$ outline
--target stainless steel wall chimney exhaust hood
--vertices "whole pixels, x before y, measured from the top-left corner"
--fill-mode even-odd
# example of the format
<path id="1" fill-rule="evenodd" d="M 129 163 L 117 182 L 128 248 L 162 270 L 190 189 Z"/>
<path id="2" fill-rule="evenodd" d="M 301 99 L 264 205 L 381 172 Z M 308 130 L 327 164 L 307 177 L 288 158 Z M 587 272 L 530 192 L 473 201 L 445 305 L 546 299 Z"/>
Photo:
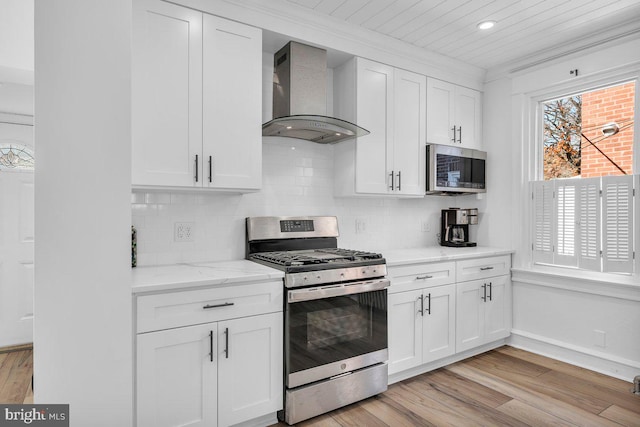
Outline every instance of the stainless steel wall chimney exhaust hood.
<path id="1" fill-rule="evenodd" d="M 274 119 L 263 124 L 263 136 L 274 136 L 298 138 L 324 144 L 332 144 L 345 140 L 369 134 L 367 130 L 347 121 L 326 116 L 326 90 L 327 56 L 326 50 L 291 41 L 274 55 L 273 112 Z"/>

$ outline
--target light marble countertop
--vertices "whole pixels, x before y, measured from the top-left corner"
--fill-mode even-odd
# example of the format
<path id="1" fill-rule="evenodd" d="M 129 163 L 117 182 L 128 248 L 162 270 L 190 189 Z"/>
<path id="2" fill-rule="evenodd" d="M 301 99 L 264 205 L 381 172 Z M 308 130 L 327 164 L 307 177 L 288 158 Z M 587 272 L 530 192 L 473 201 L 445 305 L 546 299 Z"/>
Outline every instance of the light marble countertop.
<path id="1" fill-rule="evenodd" d="M 238 283 L 259 282 L 282 279 L 285 275 L 282 271 L 247 260 L 193 263 L 186 263 L 170 265 L 137 267 L 132 269 L 132 294 L 139 294 L 160 291 L 173 291 L 190 288 L 207 287 Z M 390 250 L 382 252 L 389 267 L 413 264 L 476 258 L 510 254 L 514 251 L 504 248 L 486 247 L 457 248 L 434 246 L 428 247 Z"/>
<path id="2" fill-rule="evenodd" d="M 423 263 L 445 261 L 452 261 L 464 259 L 469 259 L 510 254 L 515 252 L 511 249 L 482 246 L 458 248 L 454 247 L 433 246 L 429 247 L 402 249 L 383 251 L 382 253 L 386 260 L 388 267 L 398 266 L 419 263 Z"/>
<path id="3" fill-rule="evenodd" d="M 282 271 L 247 260 L 236 260 L 232 261 L 189 263 L 169 265 L 137 267 L 132 269 L 132 294 L 137 294 L 158 291 L 179 290 L 189 288 L 206 287 L 251 282 L 260 282 L 272 280 L 280 280 L 285 276 Z"/>

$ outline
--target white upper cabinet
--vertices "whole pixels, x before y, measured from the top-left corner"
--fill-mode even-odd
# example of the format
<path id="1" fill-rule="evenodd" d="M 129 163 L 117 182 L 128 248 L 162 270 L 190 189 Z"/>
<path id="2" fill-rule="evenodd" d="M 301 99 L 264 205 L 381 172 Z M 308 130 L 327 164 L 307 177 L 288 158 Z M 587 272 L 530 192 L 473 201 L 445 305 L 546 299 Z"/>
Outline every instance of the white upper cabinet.
<path id="1" fill-rule="evenodd" d="M 456 145 L 476 149 L 482 148 L 481 134 L 482 130 L 481 125 L 481 93 L 477 91 L 432 78 L 427 78 L 427 142 L 435 144 Z"/>
<path id="2" fill-rule="evenodd" d="M 262 168 L 262 103 L 261 99 L 262 89 L 262 33 L 259 29 L 205 14 L 203 24 L 203 153 L 205 186 L 213 188 L 232 188 L 257 189 L 261 188 Z"/>
<path id="3" fill-rule="evenodd" d="M 341 196 L 364 195 L 424 196 L 424 183 L 426 108 L 426 77 L 361 58 L 354 58 L 334 71 L 334 97 L 336 101 L 335 112 L 338 117 L 355 123 L 369 131 L 369 135 L 337 144 L 335 150 L 335 165 L 336 169 L 335 194 Z"/>
<path id="4" fill-rule="evenodd" d="M 133 117 L 132 180 L 133 186 L 146 186 L 212 188 L 225 190 L 248 191 L 259 189 L 261 182 L 261 30 L 158 0 L 139 0 L 134 2 L 132 109 Z"/>

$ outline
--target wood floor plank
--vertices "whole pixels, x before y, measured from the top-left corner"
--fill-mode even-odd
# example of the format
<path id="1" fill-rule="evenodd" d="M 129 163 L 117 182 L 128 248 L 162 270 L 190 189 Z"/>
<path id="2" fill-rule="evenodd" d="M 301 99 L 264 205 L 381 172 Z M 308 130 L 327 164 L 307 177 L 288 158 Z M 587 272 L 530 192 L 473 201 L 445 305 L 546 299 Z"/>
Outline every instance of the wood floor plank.
<path id="1" fill-rule="evenodd" d="M 586 379 L 580 378 L 561 372 L 553 371 L 541 376 L 540 380 L 544 381 L 548 386 L 566 390 L 575 396 L 590 396 L 605 404 L 604 410 L 612 404 L 619 406 L 625 409 L 636 413 L 636 415 L 640 420 L 640 397 L 630 392 L 631 387 L 624 391 L 611 390 L 607 388 L 594 386 L 594 383 Z"/>
<path id="2" fill-rule="evenodd" d="M 630 411 L 624 408 L 615 405 L 611 405 L 611 406 L 601 413 L 599 415 L 617 423 L 623 426 L 632 427 L 636 427 L 640 426 L 640 417 L 637 412 Z"/>
<path id="3" fill-rule="evenodd" d="M 458 394 L 478 403 L 493 408 L 495 408 L 511 400 L 512 398 L 475 382 L 467 380 L 452 372 L 442 369 L 438 370 L 428 373 L 428 377 L 435 383 L 439 384 L 442 389 L 446 389 L 448 394 Z"/>
<path id="4" fill-rule="evenodd" d="M 363 426 L 372 427 L 388 427 L 388 424 L 379 419 L 359 405 L 355 404 L 333 411 L 331 415 L 334 420 L 344 427 L 359 427 Z"/>
<path id="5" fill-rule="evenodd" d="M 579 407 L 551 397 L 496 375 L 490 372 L 486 372 L 476 366 L 472 366 L 470 363 L 459 362 L 445 368 L 495 390 L 523 401 L 534 407 L 551 415 L 558 417 L 566 422 L 581 426 L 599 425 L 616 427 L 618 425 L 610 421 L 591 412 L 584 410 Z"/>
<path id="6" fill-rule="evenodd" d="M 619 391 L 629 390 L 632 387 L 632 383 L 609 376 L 593 371 L 554 359 L 509 346 L 503 346 L 493 351 L 498 353 L 507 355 L 521 359 L 542 366 L 546 367 L 554 371 L 561 372 L 577 377 L 582 378 L 597 385 Z"/>
<path id="7" fill-rule="evenodd" d="M 496 363 L 496 358 L 479 357 L 468 360 L 468 365 L 480 369 L 481 371 L 490 373 L 511 383 L 527 389 L 563 402 L 571 404 L 583 410 L 597 414 L 607 408 L 611 404 L 606 401 L 590 395 L 545 381 L 541 380 L 542 376 L 539 378 L 534 378 L 517 370 L 511 369 L 507 370 L 503 370 L 499 363 Z M 552 371 L 550 377 L 553 377 Z"/>
<path id="8" fill-rule="evenodd" d="M 507 425 L 513 427 L 528 427 L 524 423 L 492 408 L 479 403 L 474 399 L 455 393 L 449 393 L 451 390 L 441 386 L 439 382 L 431 380 L 429 374 L 416 377 L 407 381 L 407 386 L 415 392 L 432 399 L 449 408 L 465 418 L 468 422 L 472 421 L 479 425 Z M 466 379 L 462 381 L 470 381 Z"/>
<path id="9" fill-rule="evenodd" d="M 368 399 L 361 404 L 363 408 L 390 426 L 407 427 L 433 427 L 435 425 L 407 408 L 401 405 L 394 400 L 386 396 L 386 394 L 381 394 L 373 398 Z"/>
<path id="10" fill-rule="evenodd" d="M 574 424 L 569 423 L 555 416 L 531 406 L 528 404 L 517 399 L 513 399 L 496 408 L 498 410 L 509 415 L 530 426 L 543 427 L 574 426 Z"/>
<path id="11" fill-rule="evenodd" d="M 385 392 L 385 396 L 393 400 L 419 416 L 437 426 L 458 426 L 479 425 L 476 423 L 472 423 L 463 416 L 449 407 L 431 399 L 415 393 L 403 382 L 398 384 L 398 387 L 391 388 Z"/>
<path id="12" fill-rule="evenodd" d="M 483 361 L 485 363 L 493 365 L 501 371 L 515 374 L 520 376 L 535 377 L 545 374 L 551 371 L 549 368 L 507 355 L 497 353 L 497 352 L 490 351 L 476 356 L 472 359 Z"/>
<path id="13" fill-rule="evenodd" d="M 13 352 L 4 354 L 5 356 L 2 361 L 2 365 L 0 367 L 0 402 L 7 403 L 14 401 L 9 400 L 10 388 L 11 385 L 9 381 L 14 368 L 13 368 L 15 363 L 18 358 L 17 352 Z"/>

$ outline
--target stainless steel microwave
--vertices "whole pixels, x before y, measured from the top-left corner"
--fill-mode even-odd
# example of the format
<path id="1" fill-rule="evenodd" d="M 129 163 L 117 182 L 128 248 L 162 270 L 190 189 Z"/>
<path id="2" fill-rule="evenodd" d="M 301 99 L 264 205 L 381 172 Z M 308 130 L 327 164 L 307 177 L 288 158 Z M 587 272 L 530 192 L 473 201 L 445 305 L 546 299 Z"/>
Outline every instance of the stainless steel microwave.
<path id="1" fill-rule="evenodd" d="M 427 148 L 426 187 L 426 194 L 449 194 L 472 193 L 486 193 L 486 181 L 485 177 L 486 163 L 486 152 L 482 151 L 452 146 L 428 144 Z"/>

